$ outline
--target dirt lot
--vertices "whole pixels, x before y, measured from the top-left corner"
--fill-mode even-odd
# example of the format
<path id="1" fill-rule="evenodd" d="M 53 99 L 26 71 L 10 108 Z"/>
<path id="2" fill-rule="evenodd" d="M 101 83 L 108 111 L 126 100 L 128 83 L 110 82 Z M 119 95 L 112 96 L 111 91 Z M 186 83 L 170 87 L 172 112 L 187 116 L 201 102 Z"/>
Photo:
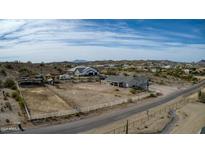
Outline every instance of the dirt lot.
<path id="1" fill-rule="evenodd" d="M 184 106 L 184 107 L 177 111 L 178 120 L 172 129 L 172 130 L 170 133 L 180 134 L 185 133 L 198 133 L 201 128 L 205 126 L 205 104 L 194 101 L 193 102 Z M 193 95 L 192 94 L 192 98 L 197 98 L 197 94 Z M 201 90 L 204 92 L 205 92 L 205 89 Z"/>
<path id="2" fill-rule="evenodd" d="M 12 91 L 8 89 L 0 89 L 0 127 L 2 126 L 16 124 L 20 123 L 21 113 L 18 103 L 19 102 L 17 102 L 9 96 L 8 98 L 7 96 L 7 100 L 4 100 L 3 91 L 5 91 L 5 93 L 9 93 L 10 96 Z"/>
<path id="3" fill-rule="evenodd" d="M 84 83 L 80 83 L 64 82 L 66 83 L 57 84 L 54 86 L 50 85 L 46 85 L 46 87 L 21 88 L 22 93 L 24 97 L 29 110 L 32 116 L 45 113 L 50 113 L 64 111 L 73 109 L 76 110 L 76 106 L 83 111 L 92 110 L 92 108 L 99 107 L 104 104 L 115 103 L 122 103 L 127 101 L 131 99 L 135 101 L 140 99 L 145 98 L 151 94 L 148 92 L 144 92 L 140 91 L 135 94 L 130 93 L 130 88 L 124 88 L 114 87 L 103 83 L 95 82 L 97 83 L 90 82 Z M 172 87 L 161 85 L 156 85 L 149 88 L 155 91 L 159 91 L 165 95 L 177 90 L 177 87 Z"/>
<path id="4" fill-rule="evenodd" d="M 97 83 L 80 83 L 76 84 L 70 83 L 66 83 L 56 86 L 49 86 L 55 93 L 65 99 L 69 102 L 73 102 L 79 106 L 79 107 L 83 107 L 97 105 L 106 103 L 111 102 L 115 102 L 119 101 L 123 102 L 124 101 L 128 101 L 126 100 L 133 97 L 137 97 L 141 95 L 145 94 L 145 92 L 141 92 L 140 94 L 131 94 L 128 88 L 124 88 L 114 87 L 109 85 Z"/>
<path id="5" fill-rule="evenodd" d="M 21 88 L 22 95 L 23 95 L 27 105 L 30 111 L 31 115 L 40 113 L 44 113 L 55 112 L 63 110 L 71 109 L 71 108 L 66 102 L 56 95 L 46 87 L 37 87 L 33 88 Z"/>
<path id="6" fill-rule="evenodd" d="M 182 89 L 182 87 L 172 86 L 163 85 L 153 84 L 154 85 L 150 85 L 149 90 L 161 93 L 164 95 L 167 95 L 173 92 L 186 88 L 185 85 Z"/>
<path id="7" fill-rule="evenodd" d="M 205 104 L 194 102 L 196 103 L 191 103 L 185 106 L 180 110 L 177 113 L 177 117 L 178 115 L 179 119 L 176 123 L 174 127 L 170 133 L 179 134 L 186 134 L 198 133 L 198 132 L 201 128 L 205 126 Z"/>

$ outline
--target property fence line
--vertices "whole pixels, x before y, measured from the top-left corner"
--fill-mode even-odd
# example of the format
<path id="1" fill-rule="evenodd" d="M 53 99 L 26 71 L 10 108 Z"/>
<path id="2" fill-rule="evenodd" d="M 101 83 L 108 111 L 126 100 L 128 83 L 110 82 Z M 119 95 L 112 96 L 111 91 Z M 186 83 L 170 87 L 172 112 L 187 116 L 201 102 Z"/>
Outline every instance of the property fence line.
<path id="1" fill-rule="evenodd" d="M 66 110 L 59 112 L 44 113 L 39 114 L 35 115 L 31 115 L 31 119 L 29 120 L 45 119 L 43 118 L 57 117 L 70 115 L 78 113 L 79 112 L 74 109 L 70 109 L 72 110 Z"/>
<path id="2" fill-rule="evenodd" d="M 26 103 L 25 104 L 25 100 L 24 99 L 24 104 L 23 105 L 26 113 L 29 120 L 33 119 L 32 118 Z M 24 98 L 21 92 L 18 82 L 16 82 L 17 88 L 19 92 L 21 98 Z"/>
<path id="3" fill-rule="evenodd" d="M 33 115 L 28 112 L 27 114 L 29 118 L 29 120 L 34 120 L 47 118 L 54 117 L 67 116 L 79 113 L 87 113 L 91 111 L 95 111 L 95 110 L 104 108 L 109 107 L 110 107 L 128 102 L 131 100 L 132 101 L 136 101 L 141 100 L 141 99 L 146 97 L 149 96 L 149 93 L 147 93 L 141 96 L 139 95 L 134 97 L 130 99 L 117 100 L 113 102 L 111 102 L 100 104 L 84 107 L 80 107 L 79 110 L 73 109 L 66 110 L 57 112 L 46 113 L 42 113 L 34 115 Z M 167 107 L 163 110 L 158 111 L 162 113 L 164 112 L 168 112 L 170 108 L 175 109 L 179 108 L 179 107 L 184 105 L 185 104 L 184 101 L 181 101 L 183 102 L 168 105 L 166 104 Z M 185 99 L 186 98 L 182 96 L 183 99 Z M 157 113 L 152 113 L 155 114 Z"/>
<path id="4" fill-rule="evenodd" d="M 133 98 L 129 99 L 118 100 L 111 102 L 100 104 L 89 106 L 84 107 L 80 107 L 79 110 L 73 109 L 66 110 L 57 112 L 46 113 L 42 113 L 34 115 L 30 115 L 29 120 L 34 120 L 47 118 L 54 117 L 67 116 L 79 113 L 86 113 L 100 109 L 108 107 L 110 107 L 121 104 L 126 103 L 127 103 L 131 100 L 132 101 L 136 101 L 141 99 L 149 95 L 150 94 L 145 94 L 141 96 L 137 96 Z"/>
<path id="5" fill-rule="evenodd" d="M 157 115 L 169 114 L 167 113 L 172 110 L 176 110 L 193 101 L 193 99 L 190 99 L 182 98 L 182 100 L 178 101 L 175 103 L 171 103 L 167 105 L 162 108 L 158 109 L 156 109 L 157 107 L 154 108 L 149 110 L 148 114 L 147 114 L 143 117 L 133 121 L 128 122 L 128 132 L 131 131 L 135 130 L 140 126 L 141 126 L 150 120 L 154 119 Z M 127 123 L 126 125 L 125 123 L 120 126 L 106 132 L 103 133 L 107 134 L 125 134 L 126 132 Z"/>

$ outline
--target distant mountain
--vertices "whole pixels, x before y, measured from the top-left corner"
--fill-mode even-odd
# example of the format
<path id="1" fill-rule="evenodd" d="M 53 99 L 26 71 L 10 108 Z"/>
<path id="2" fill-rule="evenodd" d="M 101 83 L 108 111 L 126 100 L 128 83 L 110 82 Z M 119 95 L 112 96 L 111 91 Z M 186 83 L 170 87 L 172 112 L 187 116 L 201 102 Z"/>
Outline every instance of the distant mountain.
<path id="1" fill-rule="evenodd" d="M 85 63 L 89 61 L 84 60 L 75 60 L 71 62 L 76 63 Z"/>
<path id="2" fill-rule="evenodd" d="M 205 60 L 201 60 L 197 63 L 200 64 L 205 65 Z"/>

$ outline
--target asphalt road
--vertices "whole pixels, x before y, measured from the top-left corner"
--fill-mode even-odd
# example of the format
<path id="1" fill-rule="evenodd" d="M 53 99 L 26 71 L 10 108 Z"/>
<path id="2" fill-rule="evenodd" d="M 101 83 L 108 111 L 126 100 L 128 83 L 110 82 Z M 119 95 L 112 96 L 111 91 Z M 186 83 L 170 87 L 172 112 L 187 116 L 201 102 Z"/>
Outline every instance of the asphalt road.
<path id="1" fill-rule="evenodd" d="M 192 86 L 184 90 L 178 91 L 171 94 L 165 97 L 163 97 L 148 104 L 141 106 L 128 107 L 128 108 L 117 111 L 110 113 L 102 115 L 84 119 L 72 122 L 56 125 L 38 128 L 34 128 L 28 129 L 22 132 L 18 132 L 16 133 L 35 134 L 72 134 L 79 133 L 95 128 L 106 125 L 107 124 L 115 122 L 115 121 L 123 119 L 135 114 L 148 110 L 152 108 L 166 103 L 170 101 L 175 99 L 177 97 L 182 96 L 186 96 L 190 95 L 190 94 L 198 91 L 201 87 L 205 85 L 205 81 L 203 81 L 198 84 Z"/>

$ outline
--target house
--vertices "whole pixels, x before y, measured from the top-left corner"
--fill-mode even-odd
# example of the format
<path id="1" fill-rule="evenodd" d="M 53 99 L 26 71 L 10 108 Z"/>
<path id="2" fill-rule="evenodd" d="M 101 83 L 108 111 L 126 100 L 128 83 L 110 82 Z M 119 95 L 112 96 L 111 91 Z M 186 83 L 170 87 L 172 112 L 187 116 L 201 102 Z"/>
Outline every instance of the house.
<path id="1" fill-rule="evenodd" d="M 64 75 L 59 75 L 59 80 L 67 80 L 71 79 L 71 76 L 67 74 L 62 74 Z"/>
<path id="2" fill-rule="evenodd" d="M 157 71 L 157 68 L 151 68 L 151 72 L 154 73 L 158 72 Z"/>
<path id="3" fill-rule="evenodd" d="M 105 82 L 109 83 L 111 85 L 120 87 L 129 88 L 140 88 L 146 90 L 148 90 L 149 84 L 149 79 L 145 77 L 139 76 L 134 76 L 136 77 L 130 76 L 124 76 L 120 75 L 118 76 L 108 76 L 105 80 Z"/>
<path id="4" fill-rule="evenodd" d="M 68 71 L 68 73 L 76 76 L 94 76 L 99 75 L 99 73 L 97 69 L 90 67 L 82 66 L 78 66 L 74 68 L 73 68 Z"/>
<path id="5" fill-rule="evenodd" d="M 166 66 L 162 66 L 162 68 L 166 69 L 170 69 L 172 67 L 169 65 L 164 65 Z"/>
<path id="6" fill-rule="evenodd" d="M 189 74 L 190 72 L 190 70 L 189 69 L 185 69 L 183 70 L 185 74 Z"/>

